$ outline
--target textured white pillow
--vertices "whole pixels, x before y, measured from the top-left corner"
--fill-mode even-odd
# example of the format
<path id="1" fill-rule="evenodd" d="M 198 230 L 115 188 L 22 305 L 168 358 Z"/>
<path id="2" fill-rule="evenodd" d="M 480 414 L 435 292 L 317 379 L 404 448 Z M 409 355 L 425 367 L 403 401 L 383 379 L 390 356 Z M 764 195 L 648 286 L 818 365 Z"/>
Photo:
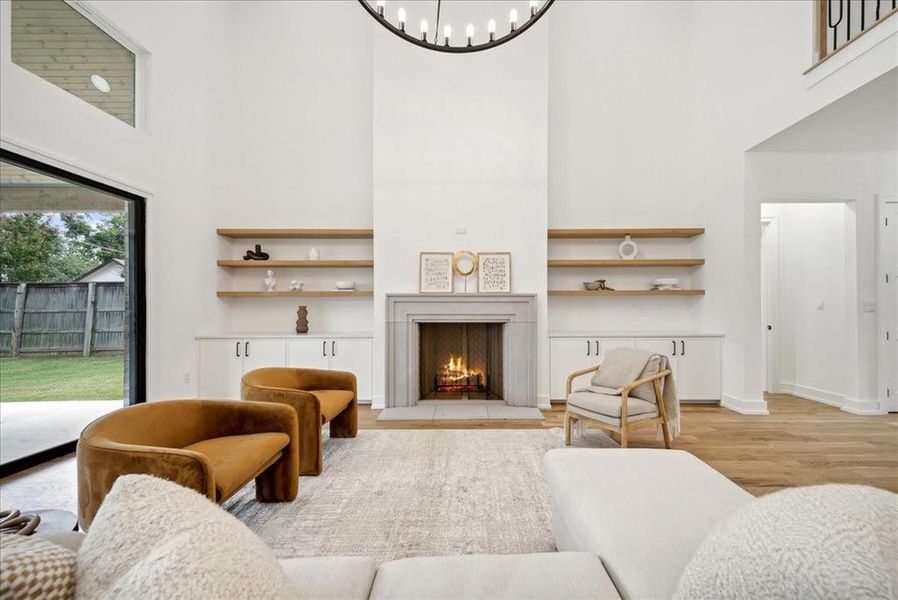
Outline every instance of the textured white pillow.
<path id="1" fill-rule="evenodd" d="M 145 475 L 127 475 L 119 478 L 105 499 L 91 526 L 78 555 L 77 598 L 207 599 L 211 598 L 296 598 L 296 594 L 269 547 L 243 524 L 200 494 L 171 482 Z"/>
<path id="2" fill-rule="evenodd" d="M 7 533 L 0 535 L 0 597 L 4 600 L 29 600 L 37 598 L 53 600 L 67 600 L 75 597 L 76 581 L 76 552 L 35 536 L 26 536 Z"/>
<path id="3" fill-rule="evenodd" d="M 794 598 L 798 599 L 837 598 L 898 598 L 898 495 L 872 487 L 849 485 L 825 485 L 790 489 L 759 498 L 730 515 L 705 538 L 684 571 L 674 596 L 676 600 Z"/>

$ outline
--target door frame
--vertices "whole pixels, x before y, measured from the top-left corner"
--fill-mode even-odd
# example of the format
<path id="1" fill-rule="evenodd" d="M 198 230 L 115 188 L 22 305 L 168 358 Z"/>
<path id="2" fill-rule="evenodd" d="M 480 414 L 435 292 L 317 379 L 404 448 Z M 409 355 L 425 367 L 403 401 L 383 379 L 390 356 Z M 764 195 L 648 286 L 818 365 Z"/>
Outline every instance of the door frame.
<path id="1" fill-rule="evenodd" d="M 876 209 L 876 264 L 877 288 L 877 361 L 878 369 L 877 384 L 877 394 L 881 409 L 886 412 L 898 412 L 898 390 L 892 390 L 890 395 L 886 397 L 886 390 L 890 385 L 886 375 L 891 367 L 889 363 L 890 354 L 898 344 L 898 340 L 886 339 L 886 333 L 895 324 L 887 322 L 885 307 L 888 301 L 895 301 L 889 296 L 887 286 L 898 284 L 898 281 L 890 281 L 888 285 L 885 281 L 891 270 L 888 264 L 888 258 L 884 244 L 883 229 L 885 225 L 886 209 L 888 204 L 898 205 L 898 196 L 874 196 Z M 889 227 L 898 227 L 898 223 L 890 223 Z M 893 333 L 898 338 L 898 328 Z M 892 274 L 891 277 L 898 279 L 898 275 Z"/>
<path id="2" fill-rule="evenodd" d="M 778 223 L 776 217 L 761 217 L 761 239 L 760 244 L 761 254 L 759 295 L 761 295 L 761 327 L 762 371 L 765 390 L 770 393 L 777 393 L 778 323 L 778 282 L 779 276 L 778 233 Z"/>
<path id="3" fill-rule="evenodd" d="M 128 203 L 129 254 L 127 263 L 128 275 L 128 294 L 131 305 L 128 314 L 128 391 L 127 406 L 146 402 L 146 197 L 102 181 L 97 180 L 52 164 L 52 158 L 41 155 L 42 160 L 22 154 L 0 146 L 0 160 L 10 163 L 116 197 Z M 77 440 L 76 439 L 0 465 L 0 477 L 4 477 L 71 453 L 75 451 Z"/>

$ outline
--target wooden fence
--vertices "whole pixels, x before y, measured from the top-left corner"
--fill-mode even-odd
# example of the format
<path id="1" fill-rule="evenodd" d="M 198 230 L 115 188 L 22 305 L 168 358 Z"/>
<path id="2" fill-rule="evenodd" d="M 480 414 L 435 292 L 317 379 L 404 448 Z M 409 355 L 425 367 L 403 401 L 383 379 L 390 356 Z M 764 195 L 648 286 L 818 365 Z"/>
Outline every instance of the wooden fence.
<path id="1" fill-rule="evenodd" d="M 84 283 L 36 284 L 0 284 L 0 354 L 16 356 L 30 354 L 79 354 L 85 356 L 105 352 L 120 352 L 124 351 L 125 291 L 123 282 L 91 282 Z"/>

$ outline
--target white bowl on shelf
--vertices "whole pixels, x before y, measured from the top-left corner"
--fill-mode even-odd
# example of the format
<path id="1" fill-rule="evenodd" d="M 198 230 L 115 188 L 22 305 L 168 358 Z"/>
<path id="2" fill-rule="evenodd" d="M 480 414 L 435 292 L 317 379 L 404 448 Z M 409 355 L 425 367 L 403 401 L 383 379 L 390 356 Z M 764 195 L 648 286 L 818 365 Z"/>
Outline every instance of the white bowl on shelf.
<path id="1" fill-rule="evenodd" d="M 680 280 L 677 278 L 659 278 L 652 281 L 652 285 L 656 287 L 674 287 L 679 286 Z"/>
<path id="2" fill-rule="evenodd" d="M 355 289 L 355 281 L 336 281 L 335 286 L 338 291 L 351 291 Z"/>

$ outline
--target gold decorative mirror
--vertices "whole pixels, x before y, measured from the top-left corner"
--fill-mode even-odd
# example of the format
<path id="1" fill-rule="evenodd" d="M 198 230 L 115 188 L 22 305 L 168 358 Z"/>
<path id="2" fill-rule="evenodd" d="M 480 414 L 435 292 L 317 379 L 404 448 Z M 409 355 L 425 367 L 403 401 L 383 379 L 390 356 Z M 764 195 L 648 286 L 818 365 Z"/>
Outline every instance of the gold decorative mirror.
<path id="1" fill-rule="evenodd" d="M 464 250 L 457 251 L 453 254 L 452 265 L 453 270 L 460 276 L 467 277 L 476 272 L 478 265 L 478 258 L 476 254 L 470 251 Z"/>

